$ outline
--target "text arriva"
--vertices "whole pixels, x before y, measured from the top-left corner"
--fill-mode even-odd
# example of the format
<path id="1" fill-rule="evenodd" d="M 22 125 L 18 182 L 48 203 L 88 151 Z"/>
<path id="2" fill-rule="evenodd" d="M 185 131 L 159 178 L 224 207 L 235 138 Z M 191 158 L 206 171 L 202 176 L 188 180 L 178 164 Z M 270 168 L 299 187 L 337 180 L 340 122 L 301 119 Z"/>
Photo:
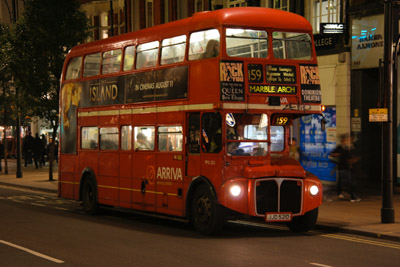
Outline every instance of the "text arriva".
<path id="1" fill-rule="evenodd" d="M 166 180 L 183 180 L 181 168 L 165 167 L 158 167 L 157 172 L 157 179 Z"/>

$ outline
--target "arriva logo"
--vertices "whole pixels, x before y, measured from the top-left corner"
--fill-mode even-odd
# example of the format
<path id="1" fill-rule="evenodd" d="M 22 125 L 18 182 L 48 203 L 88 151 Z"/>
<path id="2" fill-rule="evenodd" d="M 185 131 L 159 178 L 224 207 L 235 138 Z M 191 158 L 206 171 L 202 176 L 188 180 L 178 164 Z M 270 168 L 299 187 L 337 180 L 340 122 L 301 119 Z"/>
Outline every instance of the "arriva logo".
<path id="1" fill-rule="evenodd" d="M 157 172 L 157 179 L 166 180 L 183 180 L 181 168 L 165 167 L 158 167 Z"/>

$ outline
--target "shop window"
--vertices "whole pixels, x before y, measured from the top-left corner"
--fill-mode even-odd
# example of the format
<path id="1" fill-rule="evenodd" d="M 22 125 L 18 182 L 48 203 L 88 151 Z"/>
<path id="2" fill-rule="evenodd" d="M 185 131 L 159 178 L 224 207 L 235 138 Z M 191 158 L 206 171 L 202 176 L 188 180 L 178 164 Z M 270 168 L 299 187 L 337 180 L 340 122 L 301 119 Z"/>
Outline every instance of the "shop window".
<path id="1" fill-rule="evenodd" d="M 81 148 L 84 149 L 97 149 L 98 147 L 98 128 L 96 127 L 82 127 L 81 132 Z"/>
<path id="2" fill-rule="evenodd" d="M 117 127 L 108 127 L 106 128 L 100 128 L 100 149 L 105 150 L 117 150 L 118 148 L 118 135 L 119 135 Z"/>
<path id="3" fill-rule="evenodd" d="M 268 7 L 272 8 L 286 11 L 290 11 L 290 1 L 288 0 L 270 0 L 268 6 Z"/>
<path id="4" fill-rule="evenodd" d="M 340 1 L 338 0 L 314 0 L 313 2 L 312 0 L 311 15 L 311 21 L 314 31 L 315 32 L 319 32 L 320 27 L 320 23 L 339 23 L 340 21 L 340 12 L 341 8 Z"/>
<path id="5" fill-rule="evenodd" d="M 146 0 L 146 27 L 150 27 L 154 26 L 153 17 L 154 17 L 153 4 L 153 0 Z"/>
<path id="6" fill-rule="evenodd" d="M 228 0 L 228 4 L 227 2 L 228 8 L 237 7 L 246 7 L 247 5 L 247 1 L 245 0 Z"/>
<path id="7" fill-rule="evenodd" d="M 158 147 L 159 151 L 182 151 L 183 149 L 183 137 L 182 126 L 160 126 L 162 127 L 158 127 Z"/>

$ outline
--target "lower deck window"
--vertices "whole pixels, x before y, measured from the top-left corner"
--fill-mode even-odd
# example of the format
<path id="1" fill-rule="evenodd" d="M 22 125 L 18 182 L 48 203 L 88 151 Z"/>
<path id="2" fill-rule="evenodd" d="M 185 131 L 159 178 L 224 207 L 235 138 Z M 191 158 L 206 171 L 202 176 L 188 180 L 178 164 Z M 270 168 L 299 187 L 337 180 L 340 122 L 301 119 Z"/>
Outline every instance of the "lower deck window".
<path id="1" fill-rule="evenodd" d="M 81 130 L 81 148 L 84 149 L 97 149 L 98 147 L 98 128 L 96 127 L 82 127 Z"/>
<path id="2" fill-rule="evenodd" d="M 159 151 L 182 151 L 183 149 L 183 137 L 182 126 L 163 126 L 158 128 L 158 147 Z"/>
<path id="3" fill-rule="evenodd" d="M 100 149 L 107 150 L 117 150 L 118 148 L 118 143 L 119 137 L 118 128 L 114 127 L 109 127 L 105 128 L 100 128 Z"/>

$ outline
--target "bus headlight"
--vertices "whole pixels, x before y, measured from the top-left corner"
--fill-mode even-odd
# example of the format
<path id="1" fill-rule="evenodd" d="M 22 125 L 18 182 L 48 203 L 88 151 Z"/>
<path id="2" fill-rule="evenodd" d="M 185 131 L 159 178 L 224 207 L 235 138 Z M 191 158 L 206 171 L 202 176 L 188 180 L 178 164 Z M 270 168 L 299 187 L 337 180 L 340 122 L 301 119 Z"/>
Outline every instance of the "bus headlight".
<path id="1" fill-rule="evenodd" d="M 229 190 L 231 195 L 231 196 L 236 197 L 237 197 L 241 194 L 242 188 L 238 185 L 232 185 Z"/>
<path id="2" fill-rule="evenodd" d="M 309 191 L 312 196 L 316 196 L 319 192 L 319 189 L 317 185 L 313 185 L 310 187 L 310 191 Z"/>

